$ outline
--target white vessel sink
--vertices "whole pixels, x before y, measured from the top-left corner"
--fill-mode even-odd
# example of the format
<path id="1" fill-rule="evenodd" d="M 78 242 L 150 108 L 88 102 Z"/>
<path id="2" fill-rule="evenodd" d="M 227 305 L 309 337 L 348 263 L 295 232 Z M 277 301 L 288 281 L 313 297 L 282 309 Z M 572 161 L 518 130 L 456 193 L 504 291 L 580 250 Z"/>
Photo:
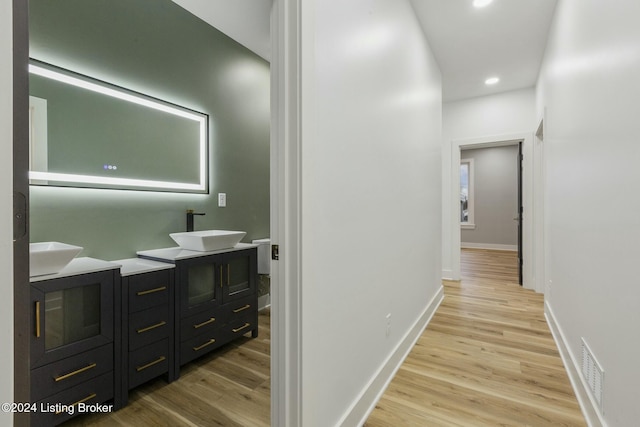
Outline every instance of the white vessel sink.
<path id="1" fill-rule="evenodd" d="M 30 243 L 30 277 L 58 273 L 66 266 L 82 251 L 82 247 L 56 242 Z"/>
<path id="2" fill-rule="evenodd" d="M 216 230 L 205 230 L 203 231 L 184 232 L 176 233 L 171 233 L 170 236 L 182 249 L 205 252 L 231 248 L 236 246 L 246 234 L 246 232 L 240 231 Z"/>

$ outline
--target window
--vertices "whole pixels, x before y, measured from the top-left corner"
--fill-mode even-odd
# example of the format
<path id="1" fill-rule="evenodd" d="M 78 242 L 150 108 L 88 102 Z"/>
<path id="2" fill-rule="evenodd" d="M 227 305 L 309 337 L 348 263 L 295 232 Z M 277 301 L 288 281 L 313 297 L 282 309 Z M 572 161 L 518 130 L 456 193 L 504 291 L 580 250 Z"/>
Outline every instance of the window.
<path id="1" fill-rule="evenodd" d="M 461 159 L 460 168 L 460 219 L 461 227 L 465 229 L 471 229 L 475 228 L 474 220 L 473 187 L 473 159 Z"/>

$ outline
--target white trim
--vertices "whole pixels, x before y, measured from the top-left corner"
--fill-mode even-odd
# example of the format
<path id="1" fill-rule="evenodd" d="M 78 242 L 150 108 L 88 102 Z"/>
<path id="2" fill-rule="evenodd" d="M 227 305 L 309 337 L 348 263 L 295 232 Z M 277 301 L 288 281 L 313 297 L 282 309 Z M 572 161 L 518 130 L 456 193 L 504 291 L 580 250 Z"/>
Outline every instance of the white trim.
<path id="1" fill-rule="evenodd" d="M 533 234 L 533 223 L 542 224 L 534 220 L 533 197 L 534 178 L 537 184 L 541 183 L 541 177 L 534 173 L 533 132 L 519 132 L 521 133 L 506 134 L 465 139 L 451 141 L 451 169 L 450 206 L 452 218 L 450 231 L 451 245 L 451 267 L 453 280 L 460 280 L 461 276 L 460 267 L 460 252 L 461 230 L 459 223 L 459 189 L 460 185 L 459 166 L 461 155 L 461 148 L 468 149 L 512 145 L 523 142 L 523 205 L 524 209 L 523 218 L 523 287 L 540 291 L 534 281 L 534 272 L 532 260 L 535 248 L 542 243 L 539 237 L 540 233 Z M 544 274 L 538 270 L 538 276 Z M 539 215 L 539 211 L 535 211 L 535 215 Z M 536 269 L 541 268 L 540 265 L 536 265 Z"/>
<path id="2" fill-rule="evenodd" d="M 545 170 L 546 166 L 543 140 L 544 136 L 544 116 L 546 113 L 546 106 L 543 110 L 543 115 L 538 122 L 539 124 L 534 138 L 533 149 L 533 220 L 534 246 L 532 254 L 532 262 L 533 280 L 536 292 L 543 293 L 546 291 L 545 281 L 545 203 L 544 199 L 546 180 L 545 175 Z"/>
<path id="3" fill-rule="evenodd" d="M 461 242 L 461 248 L 482 249 L 492 250 L 513 251 L 517 251 L 517 245 L 500 244 L 484 243 Z"/>
<path id="4" fill-rule="evenodd" d="M 598 408 L 598 404 L 589 392 L 589 388 L 582 374 L 580 366 L 570 349 L 565 336 L 558 322 L 548 301 L 545 301 L 545 317 L 557 346 L 559 351 L 580 407 L 589 427 L 608 427 Z"/>
<path id="5" fill-rule="evenodd" d="M 343 426 L 359 426 L 363 425 L 384 393 L 397 372 L 432 318 L 444 298 L 444 287 L 441 285 L 413 326 L 409 329 L 403 338 L 382 365 L 372 377 L 366 386 L 355 400 L 346 413 L 336 425 Z"/>
<path id="6" fill-rule="evenodd" d="M 475 229 L 476 227 L 477 226 L 473 223 L 460 223 L 461 230 L 462 229 Z"/>
<path id="7" fill-rule="evenodd" d="M 453 271 L 448 269 L 443 269 L 442 272 L 442 279 L 445 280 L 453 281 L 457 279 L 453 279 Z"/>
<path id="8" fill-rule="evenodd" d="M 301 11 L 300 0 L 275 0 L 272 7 L 271 18 L 272 37 L 271 88 L 270 201 L 270 231 L 271 243 L 280 247 L 279 261 L 273 261 L 271 268 L 271 293 L 272 301 L 271 324 L 271 425 L 283 427 L 296 427 L 302 424 L 302 398 L 301 393 L 302 343 L 301 268 L 301 173 L 300 169 L 301 115 Z"/>

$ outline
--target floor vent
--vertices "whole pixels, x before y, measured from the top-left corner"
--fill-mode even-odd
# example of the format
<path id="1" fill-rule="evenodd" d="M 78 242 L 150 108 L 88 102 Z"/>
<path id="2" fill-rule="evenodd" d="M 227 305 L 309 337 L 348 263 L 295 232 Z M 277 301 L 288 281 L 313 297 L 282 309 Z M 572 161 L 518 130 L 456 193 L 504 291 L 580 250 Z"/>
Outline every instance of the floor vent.
<path id="1" fill-rule="evenodd" d="M 591 350 L 583 338 L 582 339 L 582 372 L 594 398 L 598 405 L 601 413 L 604 414 L 603 407 L 603 390 L 604 372 L 601 366 L 595 358 Z"/>

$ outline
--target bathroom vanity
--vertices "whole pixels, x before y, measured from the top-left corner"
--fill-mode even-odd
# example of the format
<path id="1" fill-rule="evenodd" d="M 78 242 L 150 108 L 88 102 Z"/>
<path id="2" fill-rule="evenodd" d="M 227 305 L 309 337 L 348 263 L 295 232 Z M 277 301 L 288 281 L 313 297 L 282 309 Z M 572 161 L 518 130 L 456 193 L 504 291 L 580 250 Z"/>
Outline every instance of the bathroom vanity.
<path id="1" fill-rule="evenodd" d="M 256 338 L 258 333 L 257 274 L 257 245 L 241 243 L 232 248 L 206 252 L 194 251 L 177 248 L 158 249 L 138 252 L 139 257 L 175 265 L 176 291 L 175 340 L 176 344 L 175 371 L 177 378 L 181 366 L 249 332 Z"/>
<path id="2" fill-rule="evenodd" d="M 84 257 L 73 259 L 67 266 L 57 273 L 30 278 L 30 291 L 32 308 L 30 350 L 31 384 L 31 402 L 36 405 L 37 410 L 32 412 L 31 425 L 38 426 L 57 425 L 77 413 L 79 403 L 90 404 L 103 403 L 113 399 L 113 410 L 122 406 L 120 387 L 120 333 L 121 317 L 119 264 Z M 75 412 L 61 408 L 60 405 L 74 405 Z"/>
<path id="3" fill-rule="evenodd" d="M 158 249 L 138 252 L 138 257 L 109 262 L 86 257 L 73 259 L 57 273 L 31 277 L 30 289 L 32 312 L 30 345 L 31 401 L 38 409 L 31 414 L 31 424 L 35 426 L 57 425 L 80 413 L 79 409 L 85 405 L 109 403 L 111 410 L 116 410 L 127 404 L 129 390 L 162 375 L 169 383 L 178 378 L 181 366 L 249 332 L 254 338 L 258 335 L 257 259 L 257 245 L 240 243 L 232 248 L 210 251 L 195 251 L 178 248 Z"/>

